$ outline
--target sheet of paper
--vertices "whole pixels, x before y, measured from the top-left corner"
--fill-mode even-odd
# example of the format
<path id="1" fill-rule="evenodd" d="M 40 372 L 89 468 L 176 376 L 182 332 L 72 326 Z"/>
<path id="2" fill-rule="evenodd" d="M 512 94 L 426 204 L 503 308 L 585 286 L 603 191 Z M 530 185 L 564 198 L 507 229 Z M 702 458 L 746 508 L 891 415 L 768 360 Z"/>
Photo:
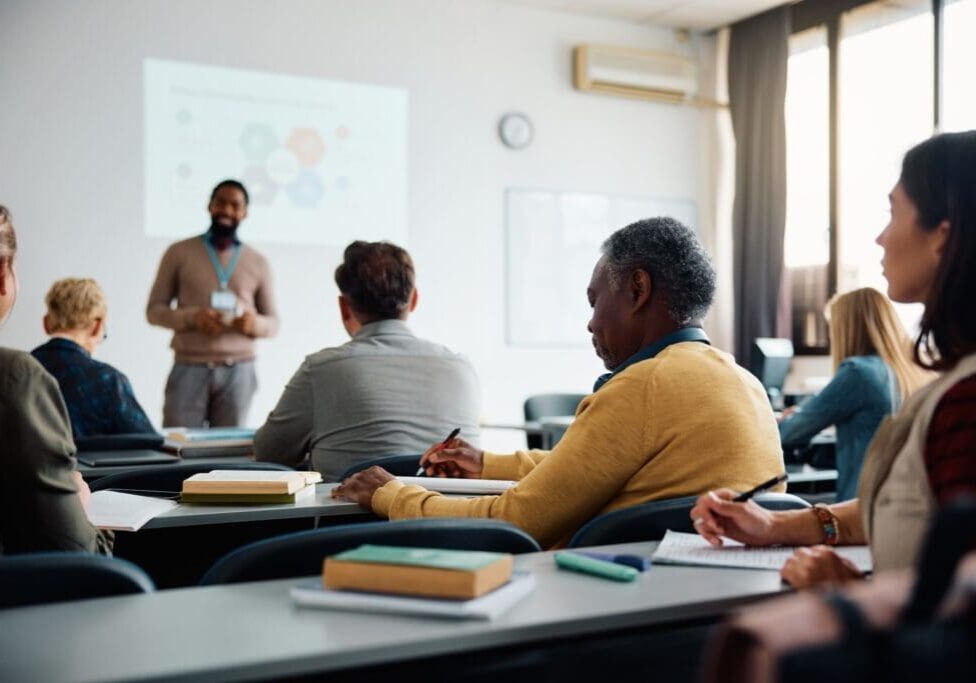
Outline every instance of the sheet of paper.
<path id="1" fill-rule="evenodd" d="M 480 495 L 491 494 L 499 494 L 515 486 L 518 482 L 508 480 L 427 477 L 397 476 L 397 480 L 406 485 L 419 485 L 429 490 L 446 493 Z"/>
<path id="2" fill-rule="evenodd" d="M 745 546 L 739 543 L 725 538 L 723 547 L 716 548 L 698 534 L 676 532 L 669 530 L 654 552 L 652 559 L 654 563 L 727 567 L 772 570 L 780 570 L 785 562 L 794 552 L 794 548 L 787 546 L 761 547 Z M 868 546 L 839 546 L 834 549 L 842 556 L 850 560 L 863 571 L 870 571 L 873 566 Z"/>
<path id="3" fill-rule="evenodd" d="M 362 592 L 324 589 L 319 578 L 294 586 L 291 590 L 292 601 L 302 606 L 373 613 L 411 614 L 458 619 L 474 619 L 491 620 L 508 610 L 534 589 L 535 583 L 534 577 L 530 573 L 515 572 L 508 583 L 482 596 L 469 600 L 436 599 Z"/>
<path id="4" fill-rule="evenodd" d="M 136 531 L 146 524 L 149 520 L 174 508 L 178 505 L 176 501 L 146 496 L 135 495 L 109 490 L 93 492 L 87 512 L 88 518 L 95 527 L 102 529 L 129 531 Z"/>

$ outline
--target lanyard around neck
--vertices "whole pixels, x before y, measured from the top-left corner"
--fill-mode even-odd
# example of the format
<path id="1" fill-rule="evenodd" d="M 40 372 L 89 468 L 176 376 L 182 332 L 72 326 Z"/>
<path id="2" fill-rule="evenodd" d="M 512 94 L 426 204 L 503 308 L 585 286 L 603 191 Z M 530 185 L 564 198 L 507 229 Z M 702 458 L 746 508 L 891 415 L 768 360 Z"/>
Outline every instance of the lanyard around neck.
<path id="1" fill-rule="evenodd" d="M 225 269 L 221 264 L 216 251 L 205 235 L 203 240 L 210 259 L 215 271 L 220 287 L 222 291 L 227 289 L 232 274 L 236 266 L 240 253 L 241 245 L 236 243 L 230 261 Z"/>

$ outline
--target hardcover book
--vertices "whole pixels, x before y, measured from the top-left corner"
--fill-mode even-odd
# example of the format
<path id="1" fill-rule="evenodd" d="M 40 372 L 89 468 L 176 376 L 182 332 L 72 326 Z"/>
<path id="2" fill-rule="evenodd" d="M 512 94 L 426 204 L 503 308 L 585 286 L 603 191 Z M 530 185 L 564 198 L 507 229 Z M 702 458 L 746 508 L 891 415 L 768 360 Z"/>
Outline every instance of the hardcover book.
<path id="1" fill-rule="evenodd" d="M 325 559 L 323 574 L 323 584 L 325 588 L 441 598 L 470 599 L 484 594 L 508 582 L 512 575 L 513 559 L 510 554 L 502 553 L 374 545 L 364 545 Z"/>

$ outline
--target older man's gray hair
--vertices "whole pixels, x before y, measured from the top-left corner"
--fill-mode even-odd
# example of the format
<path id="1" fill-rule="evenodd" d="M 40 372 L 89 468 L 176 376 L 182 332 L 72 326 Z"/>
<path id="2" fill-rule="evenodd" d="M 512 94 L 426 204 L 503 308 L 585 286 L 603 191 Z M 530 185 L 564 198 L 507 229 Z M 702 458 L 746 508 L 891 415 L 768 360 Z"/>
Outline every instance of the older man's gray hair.
<path id="1" fill-rule="evenodd" d="M 676 324 L 685 325 L 699 320 L 707 311 L 713 300 L 715 289 L 715 272 L 707 255 L 693 231 L 673 218 L 659 217 L 639 221 L 614 232 L 602 245 L 602 251 L 606 258 L 607 276 L 611 288 L 617 291 L 635 270 L 642 270 L 649 273 L 654 288 L 663 294 L 668 312 Z"/>

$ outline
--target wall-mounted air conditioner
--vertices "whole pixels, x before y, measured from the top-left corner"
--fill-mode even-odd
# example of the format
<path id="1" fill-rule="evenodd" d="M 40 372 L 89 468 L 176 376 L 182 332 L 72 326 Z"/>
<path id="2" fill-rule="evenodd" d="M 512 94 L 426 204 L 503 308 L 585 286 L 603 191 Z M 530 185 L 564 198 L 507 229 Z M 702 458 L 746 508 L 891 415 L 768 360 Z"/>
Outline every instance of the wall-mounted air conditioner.
<path id="1" fill-rule="evenodd" d="M 645 98 L 675 103 L 699 102 L 698 64 L 693 60 L 685 57 L 630 48 L 593 45 L 581 45 L 574 48 L 574 84 L 576 89 Z"/>

